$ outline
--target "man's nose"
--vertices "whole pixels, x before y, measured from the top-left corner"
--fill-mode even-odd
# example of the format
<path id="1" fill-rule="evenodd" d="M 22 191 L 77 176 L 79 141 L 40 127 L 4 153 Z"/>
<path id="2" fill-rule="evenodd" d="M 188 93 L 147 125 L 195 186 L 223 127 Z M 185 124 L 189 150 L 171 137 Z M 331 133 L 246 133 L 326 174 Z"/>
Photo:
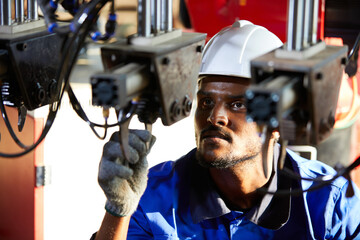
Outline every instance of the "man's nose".
<path id="1" fill-rule="evenodd" d="M 224 106 L 220 105 L 216 105 L 212 110 L 207 120 L 213 125 L 218 126 L 224 126 L 228 125 L 228 119 L 227 112 Z"/>

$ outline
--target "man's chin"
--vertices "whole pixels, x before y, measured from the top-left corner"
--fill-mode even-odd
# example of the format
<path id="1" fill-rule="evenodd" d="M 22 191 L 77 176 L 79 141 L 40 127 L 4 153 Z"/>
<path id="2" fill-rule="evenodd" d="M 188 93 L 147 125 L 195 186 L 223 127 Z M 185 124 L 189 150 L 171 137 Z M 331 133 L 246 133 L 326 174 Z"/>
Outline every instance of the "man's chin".
<path id="1" fill-rule="evenodd" d="M 256 153 L 244 156 L 240 156 L 236 157 L 228 154 L 220 154 L 220 151 L 205 151 L 202 149 L 196 151 L 196 159 L 199 165 L 200 165 L 207 168 L 211 168 L 224 169 L 232 167 L 242 162 L 254 159 L 260 154 L 260 151 L 256 152 Z M 232 152 L 228 152 L 226 153 L 230 153 Z"/>
<path id="2" fill-rule="evenodd" d="M 201 156 L 205 161 L 211 162 L 215 161 L 220 158 L 223 158 L 224 152 L 226 153 L 228 151 L 223 151 L 225 150 L 220 147 L 222 146 L 216 145 L 204 145 L 204 144 L 199 148 L 197 150 L 197 155 Z"/>
<path id="3" fill-rule="evenodd" d="M 200 165 L 207 168 L 227 168 L 233 165 L 228 159 L 229 158 L 217 155 L 215 152 L 208 151 L 204 152 L 198 150 L 196 153 L 196 159 L 199 164 Z"/>

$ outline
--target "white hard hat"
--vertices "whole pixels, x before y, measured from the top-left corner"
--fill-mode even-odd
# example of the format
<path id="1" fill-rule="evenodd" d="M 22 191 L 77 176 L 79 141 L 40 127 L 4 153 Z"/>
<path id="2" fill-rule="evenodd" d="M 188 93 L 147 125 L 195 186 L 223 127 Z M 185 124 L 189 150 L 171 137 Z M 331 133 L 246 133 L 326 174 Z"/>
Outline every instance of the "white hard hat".
<path id="1" fill-rule="evenodd" d="M 203 55 L 199 76 L 206 75 L 218 75 L 235 76 L 249 78 L 251 77 L 250 70 L 250 61 L 255 58 L 282 46 L 281 40 L 275 35 L 262 26 L 255 25 L 248 21 L 244 20 L 241 20 L 236 22 L 231 26 L 224 28 L 218 33 L 210 39 L 205 48 Z"/>

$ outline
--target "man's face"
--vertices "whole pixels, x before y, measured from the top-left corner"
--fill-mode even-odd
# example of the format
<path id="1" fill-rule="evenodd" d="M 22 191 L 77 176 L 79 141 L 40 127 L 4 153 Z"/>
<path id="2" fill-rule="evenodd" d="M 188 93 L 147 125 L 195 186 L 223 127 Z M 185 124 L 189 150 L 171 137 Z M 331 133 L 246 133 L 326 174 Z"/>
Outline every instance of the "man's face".
<path id="1" fill-rule="evenodd" d="M 233 77 L 217 76 L 207 76 L 200 81 L 199 88 L 197 95 L 197 107 L 195 115 L 195 130 L 197 149 L 197 158 L 201 165 L 209 167 L 226 168 L 246 160 L 252 159 L 261 152 L 261 141 L 258 135 L 255 123 L 247 123 L 245 118 L 246 116 L 245 97 L 244 96 L 246 89 L 249 85 L 249 80 L 241 79 Z"/>

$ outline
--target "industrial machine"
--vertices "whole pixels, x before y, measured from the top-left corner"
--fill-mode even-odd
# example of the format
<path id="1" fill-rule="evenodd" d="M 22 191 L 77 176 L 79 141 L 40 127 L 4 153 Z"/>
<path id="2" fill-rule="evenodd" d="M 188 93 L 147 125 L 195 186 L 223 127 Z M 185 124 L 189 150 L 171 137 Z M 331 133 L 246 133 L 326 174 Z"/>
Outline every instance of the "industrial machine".
<path id="1" fill-rule="evenodd" d="M 23 1 L 16 1 L 13 6 L 10 1 L 3 1 L 1 7 L 1 53 L 2 79 L 1 96 L 3 100 L 0 105 L 4 121 L 13 139 L 24 150 L 19 153 L 0 153 L 4 157 L 16 157 L 27 153 L 35 148 L 47 134 L 56 115 L 64 92 L 68 92 L 72 105 L 79 116 L 86 121 L 95 133 L 99 136 L 94 127 L 104 128 L 105 132 L 109 127 L 120 126 L 121 140 L 126 147 L 128 122 L 135 113 L 149 128 L 160 117 L 164 125 L 171 125 L 189 114 L 194 94 L 195 85 L 205 34 L 188 33 L 173 29 L 172 0 L 138 1 L 138 30 L 136 34 L 125 39 L 120 39 L 113 43 L 104 44 L 114 34 L 116 19 L 114 12 L 114 1 L 112 1 L 105 34 L 100 33 L 96 28 L 98 13 L 108 1 L 92 1 L 82 4 L 78 1 L 43 1 L 28 1 L 26 19 Z M 269 129 L 279 128 L 284 146 L 289 141 L 299 144 L 317 144 L 327 137 L 331 131 L 335 122 L 335 113 L 342 72 L 348 61 L 346 47 L 332 47 L 319 40 L 318 33 L 319 1 L 311 1 L 289 0 L 288 7 L 287 41 L 283 48 L 253 61 L 252 68 L 254 85 L 248 92 L 248 121 L 254 121 Z M 97 124 L 90 122 L 69 85 L 69 77 L 79 51 L 88 37 L 102 42 L 102 58 L 105 71 L 91 76 L 93 106 L 102 106 L 107 117 L 110 108 L 114 108 L 118 116 L 118 123 L 108 124 L 105 116 L 105 124 Z M 9 123 L 4 105 L 18 108 L 18 130 L 22 131 L 28 110 L 32 110 L 45 105 L 49 105 L 49 115 L 41 135 L 35 143 L 28 146 L 19 140 Z M 56 10 L 59 4 L 74 17 L 70 23 L 59 24 L 56 18 Z M 45 25 L 37 18 L 37 3 L 43 12 Z M 11 13 L 14 6 L 15 14 Z"/>
<path id="2" fill-rule="evenodd" d="M 0 139 L 0 157 L 12 159 L 26 155 L 36 149 L 49 132 L 58 112 L 63 95 L 67 93 L 75 112 L 86 123 L 99 138 L 104 139 L 108 128 L 118 127 L 125 157 L 127 156 L 128 127 L 133 116 L 137 115 L 140 121 L 151 131 L 151 126 L 159 117 L 164 125 L 171 125 L 189 115 L 194 97 L 195 86 L 206 36 L 202 33 L 186 32 L 173 28 L 172 0 L 139 0 L 137 5 L 138 23 L 137 33 L 126 38 L 113 40 L 116 23 L 116 15 L 114 11 L 115 0 L 74 1 L 70 0 L 55 1 L 51 0 L 1 0 L 0 11 L 0 108 L 5 126 L 17 148 L 8 150 L 3 138 Z M 315 145 L 327 138 L 333 129 L 341 79 L 344 69 L 350 74 L 356 74 L 356 64 L 360 41 L 358 37 L 350 51 L 346 46 L 340 47 L 330 46 L 319 40 L 318 18 L 321 12 L 319 0 L 289 0 L 287 6 L 288 13 L 286 43 L 283 47 L 253 60 L 252 65 L 253 84 L 247 92 L 248 120 L 258 122 L 265 142 L 273 130 L 278 130 L 281 136 L 282 160 L 286 146 L 296 144 L 306 144 Z M 70 75 L 80 51 L 90 40 L 101 46 L 101 55 L 104 71 L 92 75 L 89 80 L 92 87 L 92 104 L 103 109 L 104 123 L 95 123 L 90 121 L 70 85 Z M 16 133 L 26 131 L 27 112 L 44 106 L 49 106 L 49 112 L 41 130 L 32 144 L 24 143 Z M 108 2 L 111 6 L 105 33 L 97 29 L 98 14 Z M 360 163 L 358 158 L 354 163 L 328 179 L 317 179 L 322 184 L 327 184 L 337 177 L 348 173 Z M 58 22 L 57 9 L 59 5 L 74 17 L 70 22 Z M 16 123 L 9 121 L 8 113 L 9 109 L 15 110 L 18 118 Z M 109 111 L 116 111 L 117 121 L 113 123 L 108 123 Z M 39 6 L 43 15 L 40 19 L 37 10 Z M 195 6 L 195 2 L 188 1 L 189 8 Z M 283 162 L 279 160 L 279 168 L 283 169 Z M 229 9 L 234 1 L 227 1 Z M 103 129 L 103 134 L 99 133 L 97 129 Z M 293 172 L 288 176 L 297 177 Z M 266 166 L 267 158 L 263 158 Z M 215 3 L 211 9 L 216 8 Z M 268 174 L 266 168 L 264 174 Z"/>
<path id="3" fill-rule="evenodd" d="M 356 44 L 347 58 L 347 46 L 335 46 L 327 45 L 318 38 L 318 23 L 319 1 L 305 1 L 289 0 L 288 5 L 287 40 L 283 47 L 255 59 L 251 62 L 252 80 L 253 84 L 246 93 L 248 111 L 247 116 L 248 121 L 255 121 L 259 125 L 265 141 L 270 138 L 272 132 L 277 129 L 280 133 L 280 143 L 282 150 L 278 168 L 283 169 L 285 154 L 285 148 L 289 145 L 309 145 L 316 146 L 328 137 L 332 131 L 335 123 L 335 115 L 343 72 L 348 62 L 352 62 L 353 53 L 359 51 L 359 43 L 360 33 Z M 336 176 L 329 176 L 329 181 L 323 181 L 327 183 L 341 175 L 347 173 L 360 163 L 359 157 L 355 162 Z M 263 154 L 264 175 L 268 175 L 266 154 Z M 346 74 L 352 77 L 355 73 L 347 68 Z M 263 151 L 267 152 L 266 146 Z M 297 174 L 292 173 L 293 177 Z"/>
<path id="4" fill-rule="evenodd" d="M 1 1 L 0 10 L 1 14 L 0 37 L 0 69 L 1 95 L 0 108 L 2 116 L 0 146 L 0 187 L 5 197 L 0 198 L 0 214 L 4 216 L 0 222 L 0 238 L 11 239 L 42 239 L 44 223 L 44 182 L 48 171 L 42 160 L 43 141 L 49 132 L 59 112 L 64 94 L 67 94 L 75 111 L 89 126 L 100 139 L 104 139 L 108 130 L 112 128 L 119 130 L 124 152 L 127 157 L 128 124 L 134 115 L 138 115 L 140 121 L 146 124 L 148 131 L 157 118 L 161 118 L 164 125 L 170 125 L 186 117 L 190 112 L 206 34 L 198 33 L 185 33 L 172 27 L 172 1 L 166 0 L 151 1 L 138 1 L 138 30 L 136 35 L 114 41 L 113 35 L 116 27 L 116 15 L 114 11 L 114 1 L 101 0 L 91 1 L 33 1 L 10 1 Z M 80 51 L 90 43 L 102 48 L 101 55 L 104 70 L 88 77 L 92 87 L 92 102 L 94 106 L 103 109 L 104 121 L 99 123 L 92 122 L 77 98 L 69 82 L 71 73 Z M 99 13 L 106 4 L 110 4 L 109 18 L 103 32 L 97 29 Z M 28 114 L 40 108 L 48 108 L 48 113 L 43 121 L 38 121 Z M 69 22 L 58 21 L 57 8 L 61 7 L 70 13 L 73 19 Z M 109 111 L 116 111 L 117 121 L 108 122 Z M 15 230 L 21 218 L 23 231 Z M 38 15 L 31 15 L 37 13 L 38 7 L 42 11 Z M 12 210 L 14 205 L 18 206 L 16 211 Z"/>
<path id="5" fill-rule="evenodd" d="M 283 47 L 252 61 L 252 74 L 254 86 L 249 89 L 246 94 L 248 101 L 248 120 L 257 122 L 260 126 L 264 126 L 265 139 L 269 138 L 273 129 L 279 129 L 281 140 L 281 147 L 286 148 L 288 140 L 299 145 L 316 145 L 329 135 L 335 123 L 335 114 L 342 75 L 346 63 L 347 47 L 326 46 L 324 42 L 318 40 L 317 30 L 318 22 L 318 1 L 289 1 L 289 13 L 287 33 L 287 41 Z"/>
<path id="6" fill-rule="evenodd" d="M 17 153 L 0 153 L 4 157 L 17 157 L 27 153 L 35 148 L 47 134 L 57 113 L 64 91 L 69 94 L 72 105 L 79 116 L 84 119 L 98 136 L 95 127 L 103 128 L 105 137 L 107 129 L 111 127 L 120 126 L 121 141 L 126 145 L 129 120 L 136 113 L 139 117 L 140 121 L 146 123 L 148 130 L 157 118 L 161 118 L 164 125 L 170 125 L 189 115 L 194 95 L 196 80 L 200 64 L 201 54 L 205 41 L 205 34 L 197 33 L 188 33 L 173 29 L 172 18 L 172 1 L 166 0 L 156 1 L 138 1 L 138 29 L 137 34 L 110 44 L 104 44 L 114 33 L 116 21 L 113 0 L 105 34 L 101 34 L 96 28 L 96 22 L 99 12 L 108 1 L 93 1 L 81 4 L 73 1 L 37 1 L 43 13 L 46 27 L 35 29 L 30 25 L 28 31 L 16 30 L 22 25 L 34 24 L 32 18 L 25 22 L 18 22 L 17 13 L 15 25 L 6 18 L 11 14 L 11 5 L 9 1 L 2 5 L 4 19 L 2 28 L 8 31 L 1 36 L 2 64 L 4 71 L 2 75 L 2 101 L 1 108 L 5 122 L 14 140 L 24 151 Z M 69 76 L 77 58 L 78 53 L 88 36 L 95 41 L 101 41 L 103 45 L 102 50 L 102 57 L 105 71 L 91 76 L 92 92 L 92 101 L 95 106 L 103 107 L 106 117 L 110 108 L 114 108 L 118 116 L 118 123 L 108 124 L 105 116 L 105 124 L 98 124 L 90 123 L 76 98 L 69 84 Z M 21 131 L 25 121 L 27 110 L 32 110 L 45 105 L 49 105 L 49 114 L 44 128 L 40 137 L 34 144 L 27 146 L 18 139 L 7 119 L 5 105 L 18 108 L 18 129 Z M 59 3 L 75 17 L 69 24 L 61 24 L 57 22 L 55 12 Z M 16 2 L 15 7 L 17 11 L 23 12 L 23 7 Z M 19 21 L 25 17 L 21 16 Z"/>

